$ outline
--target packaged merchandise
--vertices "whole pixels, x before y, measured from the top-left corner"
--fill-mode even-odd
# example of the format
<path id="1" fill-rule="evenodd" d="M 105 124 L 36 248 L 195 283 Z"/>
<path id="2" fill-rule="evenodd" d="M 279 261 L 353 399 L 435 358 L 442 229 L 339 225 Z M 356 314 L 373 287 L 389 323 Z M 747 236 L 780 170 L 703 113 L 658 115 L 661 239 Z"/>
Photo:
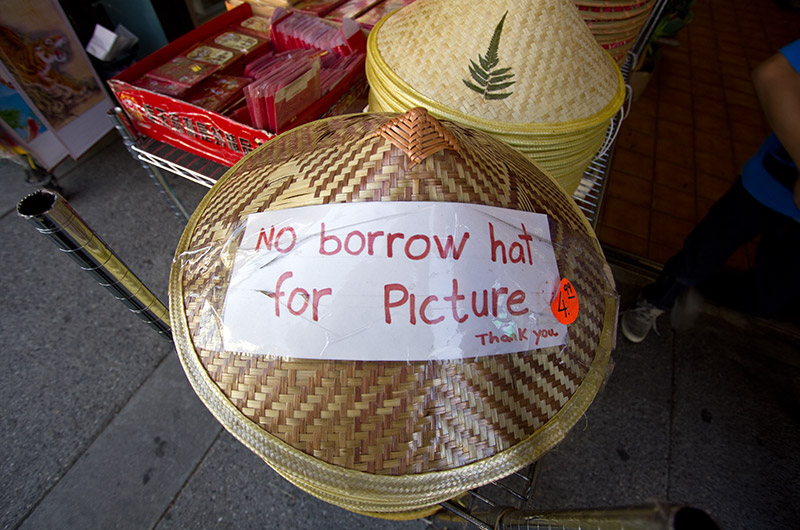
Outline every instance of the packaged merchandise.
<path id="1" fill-rule="evenodd" d="M 269 45 L 269 40 L 244 33 L 232 31 L 227 31 L 220 34 L 213 39 L 214 44 L 225 48 L 235 50 L 247 56 L 258 56 L 265 52 Z"/>
<path id="2" fill-rule="evenodd" d="M 384 0 L 347 0 L 347 1 L 338 6 L 326 14 L 325 17 L 334 21 L 340 22 L 347 18 L 355 20 L 356 19 L 374 7 L 380 4 Z"/>
<path id="3" fill-rule="evenodd" d="M 244 65 L 244 56 L 241 52 L 228 48 L 202 43 L 195 46 L 186 52 L 185 56 L 191 60 L 217 66 L 219 72 L 234 75 L 239 74 L 243 71 Z"/>
<path id="4" fill-rule="evenodd" d="M 347 1 L 348 0 L 302 0 L 292 6 L 294 10 L 321 17 L 327 14 L 334 9 Z"/>
<path id="5" fill-rule="evenodd" d="M 220 66 L 205 62 L 199 62 L 183 56 L 173 58 L 150 71 L 145 76 L 167 84 L 173 84 L 182 86 L 186 88 L 191 88 L 218 70 Z"/>
<path id="6" fill-rule="evenodd" d="M 270 18 L 259 16 L 251 16 L 237 25 L 233 26 L 237 30 L 254 35 L 261 38 L 268 39 L 270 36 Z"/>
<path id="7" fill-rule="evenodd" d="M 383 1 L 373 6 L 355 19 L 361 26 L 370 29 L 384 17 L 395 11 L 404 7 L 414 2 L 416 0 L 383 0 Z"/>
<path id="8" fill-rule="evenodd" d="M 242 102 L 244 88 L 252 82 L 251 78 L 232 76 L 214 74 L 197 86 L 191 93 L 184 97 L 187 102 L 209 110 L 221 113 Z"/>
<path id="9" fill-rule="evenodd" d="M 135 86 L 159 93 L 179 98 L 181 98 L 186 94 L 190 87 L 176 82 L 169 82 L 145 75 L 142 77 L 134 81 Z"/>
<path id="10" fill-rule="evenodd" d="M 364 72 L 366 37 L 356 22 L 338 24 L 305 14 L 281 10 L 271 19 L 254 15 L 250 5 L 244 4 L 215 18 L 150 55 L 108 81 L 110 86 L 132 123 L 141 134 L 226 165 L 231 165 L 279 132 L 327 115 L 349 112 L 356 99 L 364 99 L 367 90 Z M 279 46 L 269 36 L 272 29 L 281 42 Z M 286 63 L 278 70 L 276 57 Z"/>

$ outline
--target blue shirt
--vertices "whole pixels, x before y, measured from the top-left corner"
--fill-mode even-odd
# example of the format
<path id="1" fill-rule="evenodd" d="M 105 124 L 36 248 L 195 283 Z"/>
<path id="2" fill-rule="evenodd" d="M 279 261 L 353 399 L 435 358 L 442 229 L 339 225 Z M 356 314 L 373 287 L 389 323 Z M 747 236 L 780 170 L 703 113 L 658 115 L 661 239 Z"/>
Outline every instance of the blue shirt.
<path id="1" fill-rule="evenodd" d="M 770 134 L 755 155 L 746 162 L 742 171 L 742 182 L 746 190 L 757 200 L 766 206 L 780 213 L 800 221 L 800 210 L 794 202 L 793 197 L 793 184 L 797 177 L 797 167 L 774 134 Z M 779 50 L 800 75 L 800 39 Z"/>

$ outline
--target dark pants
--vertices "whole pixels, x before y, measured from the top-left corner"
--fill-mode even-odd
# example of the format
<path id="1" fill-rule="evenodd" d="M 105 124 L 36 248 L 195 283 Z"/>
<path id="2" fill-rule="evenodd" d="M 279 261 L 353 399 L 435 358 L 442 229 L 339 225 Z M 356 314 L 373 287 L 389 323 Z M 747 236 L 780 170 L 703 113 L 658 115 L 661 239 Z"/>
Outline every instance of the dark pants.
<path id="1" fill-rule="evenodd" d="M 690 286 L 696 286 L 709 278 L 739 247 L 760 235 L 754 268 L 746 281 L 737 281 L 725 287 L 729 294 L 735 296 L 737 309 L 764 316 L 774 315 L 790 301 L 800 296 L 800 223 L 759 203 L 745 190 L 739 177 L 733 186 L 711 209 L 707 215 L 686 239 L 682 249 L 668 261 L 656 282 L 645 287 L 642 294 L 649 302 L 662 309 L 670 309 L 678 296 Z"/>

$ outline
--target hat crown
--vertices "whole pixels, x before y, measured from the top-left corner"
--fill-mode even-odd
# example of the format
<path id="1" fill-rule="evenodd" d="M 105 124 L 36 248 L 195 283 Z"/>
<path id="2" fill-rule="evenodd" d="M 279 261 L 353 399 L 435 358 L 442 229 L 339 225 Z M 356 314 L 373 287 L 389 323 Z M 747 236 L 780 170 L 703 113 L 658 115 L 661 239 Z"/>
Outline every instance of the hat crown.
<path id="1" fill-rule="evenodd" d="M 489 120 L 517 123 L 538 122 L 562 122 L 582 119 L 602 111 L 615 96 L 620 87 L 618 66 L 600 46 L 570 0 L 544 0 L 475 2 L 471 0 L 420 0 L 386 18 L 377 31 L 377 48 L 383 61 L 392 72 L 419 93 L 459 112 Z"/>

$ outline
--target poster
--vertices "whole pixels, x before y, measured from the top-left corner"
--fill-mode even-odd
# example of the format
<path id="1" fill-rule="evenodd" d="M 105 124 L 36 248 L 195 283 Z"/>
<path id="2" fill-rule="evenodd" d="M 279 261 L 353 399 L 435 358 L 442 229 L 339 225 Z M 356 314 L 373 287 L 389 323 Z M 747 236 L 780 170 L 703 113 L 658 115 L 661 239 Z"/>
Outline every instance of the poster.
<path id="1" fill-rule="evenodd" d="M 50 171 L 60 162 L 69 156 L 66 149 L 27 102 L 16 88 L 10 75 L 0 63 L 0 127 L 4 133 L 2 142 L 5 149 L 2 155 L 12 157 L 19 161 L 12 147 L 18 147 L 30 154 L 45 171 Z"/>
<path id="2" fill-rule="evenodd" d="M 0 71 L 0 117 L 6 125 L 16 133 L 22 141 L 26 143 L 30 142 L 40 134 L 45 132 L 46 127 L 25 101 L 15 88 L 10 79 L 6 77 L 2 71 Z"/>
<path id="3" fill-rule="evenodd" d="M 7 123 L 22 139 L 34 131 L 34 125 L 50 129 L 73 157 L 79 156 L 111 129 L 111 124 L 105 114 L 112 104 L 75 34 L 57 3 L 52 0 L 4 0 L 0 20 L 0 58 L 12 81 L 10 88 L 15 89 L 33 113 L 27 112 L 14 102 L 7 117 L 14 121 L 15 117 L 24 118 L 24 123 Z"/>

